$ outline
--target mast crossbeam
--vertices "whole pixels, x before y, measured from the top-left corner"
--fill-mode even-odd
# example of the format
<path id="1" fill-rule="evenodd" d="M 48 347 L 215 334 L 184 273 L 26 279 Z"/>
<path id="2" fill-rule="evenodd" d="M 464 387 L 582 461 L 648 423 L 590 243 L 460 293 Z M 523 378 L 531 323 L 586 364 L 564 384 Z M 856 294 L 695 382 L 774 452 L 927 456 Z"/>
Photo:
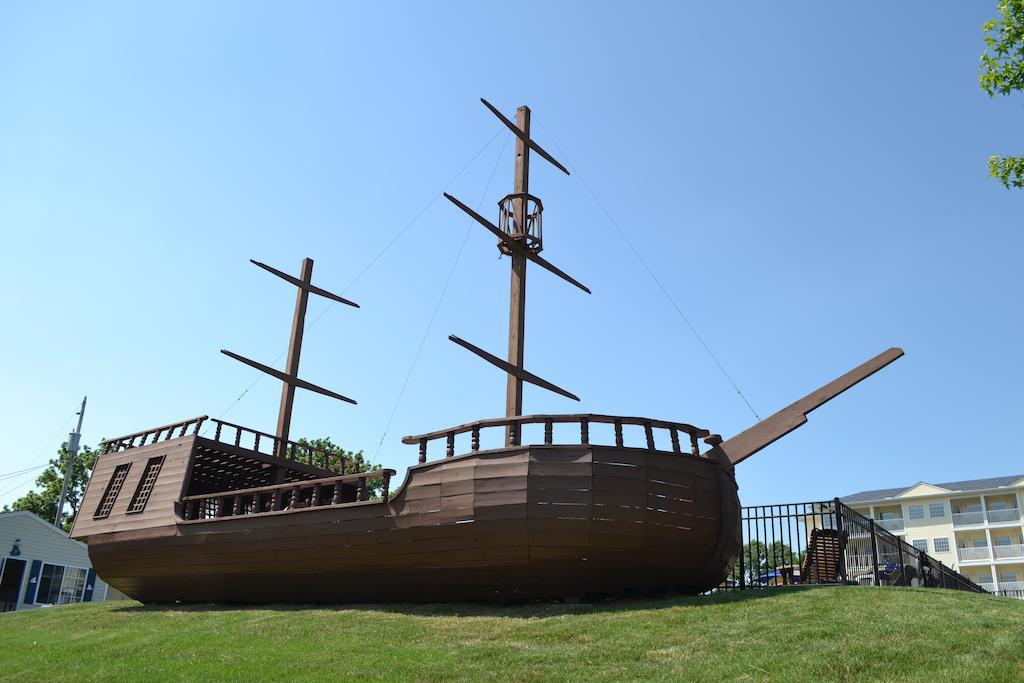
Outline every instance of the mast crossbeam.
<path id="1" fill-rule="evenodd" d="M 581 400 L 577 396 L 540 377 L 521 368 L 515 366 L 454 335 L 449 335 L 449 339 L 453 342 L 472 352 L 481 358 L 521 380 L 535 385 L 576 401 Z"/>

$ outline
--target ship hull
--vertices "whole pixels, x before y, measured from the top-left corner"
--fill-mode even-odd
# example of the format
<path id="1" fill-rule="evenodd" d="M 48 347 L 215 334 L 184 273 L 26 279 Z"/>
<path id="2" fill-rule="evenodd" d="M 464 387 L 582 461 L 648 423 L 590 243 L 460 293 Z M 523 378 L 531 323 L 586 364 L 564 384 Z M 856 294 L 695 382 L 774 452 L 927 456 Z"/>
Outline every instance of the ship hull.
<path id="1" fill-rule="evenodd" d="M 96 529 L 84 536 L 94 567 L 105 582 L 146 603 L 243 603 L 308 602 L 312 603 L 474 601 L 591 598 L 671 592 L 698 593 L 719 585 L 727 576 L 740 549 L 739 502 L 732 472 L 704 457 L 635 448 L 555 445 L 515 447 L 460 456 L 411 467 L 404 483 L 389 502 L 366 502 L 211 519 L 184 520 L 177 505 L 173 522 L 141 528 Z M 120 456 L 145 457 L 128 450 Z"/>

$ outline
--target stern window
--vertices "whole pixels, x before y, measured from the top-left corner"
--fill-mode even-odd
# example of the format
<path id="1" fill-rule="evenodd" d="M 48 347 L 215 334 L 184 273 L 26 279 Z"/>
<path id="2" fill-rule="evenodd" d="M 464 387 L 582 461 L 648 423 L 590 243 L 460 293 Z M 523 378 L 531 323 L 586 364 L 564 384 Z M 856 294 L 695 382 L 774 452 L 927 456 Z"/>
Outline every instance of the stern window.
<path id="1" fill-rule="evenodd" d="M 164 460 L 164 456 L 158 456 L 149 459 L 138 486 L 128 507 L 127 513 L 141 513 L 145 508 L 161 468 Z"/>
<path id="2" fill-rule="evenodd" d="M 94 515 L 94 519 L 102 519 L 108 517 L 119 494 L 131 465 L 131 462 L 117 466 L 107 486 L 100 504 L 97 509 Z"/>

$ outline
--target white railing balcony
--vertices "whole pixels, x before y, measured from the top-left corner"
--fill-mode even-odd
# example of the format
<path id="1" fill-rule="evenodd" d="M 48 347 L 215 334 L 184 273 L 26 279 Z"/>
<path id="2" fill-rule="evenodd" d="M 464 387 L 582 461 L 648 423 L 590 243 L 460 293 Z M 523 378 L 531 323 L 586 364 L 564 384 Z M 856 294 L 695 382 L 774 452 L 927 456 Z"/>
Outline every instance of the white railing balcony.
<path id="1" fill-rule="evenodd" d="M 870 535 L 868 528 L 853 524 L 845 524 L 844 527 L 849 538 L 865 538 Z"/>
<path id="2" fill-rule="evenodd" d="M 904 521 L 901 517 L 896 519 L 881 519 L 875 520 L 876 525 L 891 532 L 894 531 L 900 531 L 904 530 Z"/>
<path id="3" fill-rule="evenodd" d="M 988 522 L 992 524 L 998 523 L 1015 522 L 1019 521 L 1021 518 L 1019 509 L 1015 508 L 1008 508 L 1010 509 L 994 510 L 989 510 L 987 513 Z"/>
<path id="4" fill-rule="evenodd" d="M 1016 544 L 1010 545 L 997 545 L 993 546 L 993 551 L 995 559 L 1024 558 L 1024 545 Z"/>
<path id="5" fill-rule="evenodd" d="M 952 520 L 954 527 L 963 526 L 981 525 L 985 523 L 985 517 L 984 513 L 979 511 L 980 512 L 974 512 L 952 513 Z"/>
<path id="6" fill-rule="evenodd" d="M 998 586 L 998 590 L 1003 591 L 1024 591 L 1024 581 L 999 581 Z M 986 588 L 986 590 L 994 590 L 994 588 Z"/>
<path id="7" fill-rule="evenodd" d="M 851 568 L 871 568 L 872 564 L 872 556 L 869 554 L 861 554 L 850 554 L 848 557 L 848 566 Z M 899 560 L 898 554 L 894 553 L 880 553 L 878 555 L 878 565 L 894 564 L 898 564 Z M 909 563 L 917 560 L 908 556 L 906 560 Z"/>
<path id="8" fill-rule="evenodd" d="M 989 580 L 987 581 L 976 581 L 977 585 L 983 589 L 989 592 L 996 592 L 996 584 Z"/>
<path id="9" fill-rule="evenodd" d="M 988 547 L 970 547 L 966 548 L 958 548 L 958 559 L 963 562 L 968 561 L 983 561 L 991 559 L 991 555 Z"/>

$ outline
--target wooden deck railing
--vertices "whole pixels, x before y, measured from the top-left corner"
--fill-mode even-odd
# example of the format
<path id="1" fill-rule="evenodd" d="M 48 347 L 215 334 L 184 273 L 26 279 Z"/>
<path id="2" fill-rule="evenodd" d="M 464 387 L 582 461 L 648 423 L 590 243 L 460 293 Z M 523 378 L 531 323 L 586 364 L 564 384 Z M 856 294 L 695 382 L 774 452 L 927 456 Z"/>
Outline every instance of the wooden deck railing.
<path id="1" fill-rule="evenodd" d="M 111 439 L 104 440 L 100 444 L 101 454 L 109 453 L 147 445 L 161 440 L 161 434 L 164 440 L 185 436 L 191 427 L 193 435 L 198 433 L 200 428 L 208 416 L 203 415 L 189 419 Z"/>
<path id="2" fill-rule="evenodd" d="M 100 443 L 101 453 L 115 452 L 188 435 L 195 435 L 266 455 L 306 464 L 340 474 L 345 473 L 346 459 L 342 451 L 332 452 L 291 441 L 282 442 L 277 436 L 204 415 L 104 441 Z M 199 430 L 207 420 L 214 426 L 213 433 L 208 435 L 204 429 L 202 435 Z"/>
<path id="3" fill-rule="evenodd" d="M 218 419 L 211 419 L 211 423 L 216 426 L 210 439 L 260 453 L 310 465 L 341 474 L 345 473 L 346 458 L 340 450 L 332 452 L 291 441 L 282 442 L 277 436 Z"/>
<path id="4" fill-rule="evenodd" d="M 624 447 L 623 426 L 640 426 L 644 428 L 647 448 L 655 451 L 654 429 L 668 430 L 673 453 L 682 453 L 680 442 L 680 432 L 689 437 L 690 455 L 700 455 L 698 439 L 711 436 L 708 430 L 686 424 L 646 418 L 613 416 L 597 414 L 552 414 L 486 419 L 421 435 L 403 437 L 402 442 L 408 445 L 419 444 L 419 463 L 426 462 L 428 442 L 442 438 L 446 439 L 446 457 L 453 457 L 455 435 L 471 432 L 471 452 L 478 452 L 480 444 L 480 433 L 482 429 L 499 427 L 506 429 L 506 446 L 521 445 L 522 426 L 526 424 L 544 424 L 544 445 L 553 445 L 553 424 L 576 423 L 579 428 L 579 445 L 590 445 L 589 425 L 593 423 L 610 424 L 614 425 L 616 447 Z"/>
<path id="5" fill-rule="evenodd" d="M 369 500 L 369 480 L 382 479 L 381 502 L 387 502 L 389 494 L 390 479 L 396 472 L 390 468 L 356 474 L 253 488 L 182 497 L 183 513 L 187 521 L 261 514 L 269 512 L 333 506 Z M 356 483 L 354 497 L 346 490 L 344 484 Z"/>

